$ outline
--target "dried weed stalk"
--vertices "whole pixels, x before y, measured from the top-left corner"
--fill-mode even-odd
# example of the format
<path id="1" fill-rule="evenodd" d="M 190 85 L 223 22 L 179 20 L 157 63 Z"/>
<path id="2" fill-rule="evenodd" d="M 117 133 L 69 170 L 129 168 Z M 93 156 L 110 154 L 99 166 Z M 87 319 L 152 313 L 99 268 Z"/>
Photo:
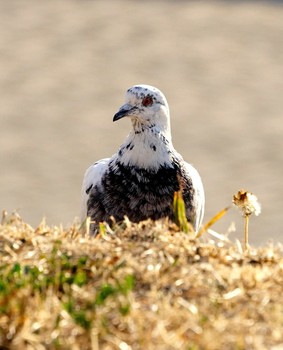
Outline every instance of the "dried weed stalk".
<path id="1" fill-rule="evenodd" d="M 233 204 L 238 207 L 241 212 L 243 217 L 245 218 L 244 237 L 244 246 L 245 252 L 249 247 L 248 238 L 249 220 L 250 216 L 254 213 L 257 217 L 261 212 L 261 208 L 260 204 L 259 204 L 256 196 L 251 193 L 243 189 L 239 191 L 233 197 Z"/>

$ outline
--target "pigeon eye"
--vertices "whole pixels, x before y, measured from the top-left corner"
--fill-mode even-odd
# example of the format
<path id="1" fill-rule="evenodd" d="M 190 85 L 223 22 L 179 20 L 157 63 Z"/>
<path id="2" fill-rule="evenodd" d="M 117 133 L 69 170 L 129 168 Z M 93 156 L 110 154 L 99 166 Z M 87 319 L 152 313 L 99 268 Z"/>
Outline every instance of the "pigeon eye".
<path id="1" fill-rule="evenodd" d="M 153 98 L 151 96 L 147 95 L 147 96 L 143 98 L 142 103 L 143 106 L 148 107 L 152 105 L 153 103 Z"/>

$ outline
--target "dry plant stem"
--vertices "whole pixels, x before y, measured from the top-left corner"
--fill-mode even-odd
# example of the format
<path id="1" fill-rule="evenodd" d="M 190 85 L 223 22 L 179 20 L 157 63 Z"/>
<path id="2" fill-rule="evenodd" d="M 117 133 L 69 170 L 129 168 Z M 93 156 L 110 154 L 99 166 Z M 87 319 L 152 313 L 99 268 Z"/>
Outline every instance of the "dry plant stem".
<path id="1" fill-rule="evenodd" d="M 227 211 L 232 207 L 229 206 L 223 209 L 219 212 L 204 225 L 200 228 L 200 229 L 196 234 L 196 236 L 197 238 L 204 234 L 207 230 L 225 215 Z"/>
<path id="2" fill-rule="evenodd" d="M 248 237 L 249 220 L 249 215 L 246 215 L 245 218 L 244 236 L 244 249 L 245 251 L 249 248 Z"/>

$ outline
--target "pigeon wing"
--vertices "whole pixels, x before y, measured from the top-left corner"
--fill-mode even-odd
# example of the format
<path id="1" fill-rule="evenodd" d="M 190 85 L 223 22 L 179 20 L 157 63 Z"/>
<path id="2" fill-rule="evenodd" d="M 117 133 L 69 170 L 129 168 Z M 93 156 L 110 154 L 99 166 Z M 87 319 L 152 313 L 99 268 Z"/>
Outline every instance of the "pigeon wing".
<path id="1" fill-rule="evenodd" d="M 96 162 L 87 169 L 85 173 L 82 186 L 81 197 L 81 219 L 82 221 L 86 218 L 87 214 L 87 204 L 89 197 L 90 192 L 92 188 L 100 183 L 103 176 L 108 166 L 109 162 L 109 158 L 105 158 Z"/>
<path id="2" fill-rule="evenodd" d="M 201 178 L 197 170 L 190 164 L 186 162 L 184 162 L 185 171 L 187 176 L 192 180 L 194 190 L 195 190 L 194 202 L 195 212 L 195 217 L 193 221 L 194 227 L 196 231 L 196 233 L 199 229 L 203 219 L 204 214 L 205 198 L 204 190 Z"/>

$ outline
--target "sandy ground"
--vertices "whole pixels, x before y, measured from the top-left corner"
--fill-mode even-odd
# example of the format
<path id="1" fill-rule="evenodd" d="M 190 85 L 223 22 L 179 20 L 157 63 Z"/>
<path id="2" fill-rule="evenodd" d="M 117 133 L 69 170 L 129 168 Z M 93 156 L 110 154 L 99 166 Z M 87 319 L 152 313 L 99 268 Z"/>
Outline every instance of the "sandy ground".
<path id="1" fill-rule="evenodd" d="M 255 245 L 273 238 L 277 242 L 282 236 L 283 188 L 281 184 L 283 165 L 282 159 L 283 105 L 283 6 L 281 2 L 147 1 L 42 1 L 2 0 L 0 4 L 0 115 L 1 127 L 0 150 L 0 208 L 10 210 L 17 209 L 26 220 L 36 226 L 45 215 L 49 224 L 69 224 L 79 212 L 81 180 L 86 167 L 96 160 L 113 154 L 129 131 L 130 125 L 128 119 L 112 124 L 112 117 L 122 103 L 125 89 L 137 83 L 145 83 L 157 86 L 165 93 L 170 104 L 173 139 L 175 147 L 186 159 L 197 167 L 202 176 L 206 191 L 206 219 L 231 202 L 232 195 L 240 188 L 245 188 L 255 193 L 262 204 L 262 215 L 251 220 L 251 240 Z M 238 231 L 230 236 L 241 237 L 243 221 L 234 209 L 214 228 L 224 232 L 234 220 Z"/>

